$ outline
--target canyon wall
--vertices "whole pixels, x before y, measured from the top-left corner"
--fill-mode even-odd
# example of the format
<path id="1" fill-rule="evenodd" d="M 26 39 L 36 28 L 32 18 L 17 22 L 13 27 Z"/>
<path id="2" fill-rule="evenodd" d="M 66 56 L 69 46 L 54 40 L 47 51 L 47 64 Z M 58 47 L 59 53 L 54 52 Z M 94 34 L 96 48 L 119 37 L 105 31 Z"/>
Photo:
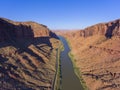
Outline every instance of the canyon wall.
<path id="1" fill-rule="evenodd" d="M 49 90 L 53 89 L 54 83 L 54 79 L 56 71 L 56 67 L 57 53 L 56 49 L 60 47 L 59 46 L 60 42 L 55 33 L 51 32 L 47 27 L 47 26 L 30 21 L 31 22 L 15 22 L 4 18 L 0 18 L 0 90 Z"/>
<path id="2" fill-rule="evenodd" d="M 56 35 L 47 28 L 47 26 L 40 24 L 39 24 L 35 22 L 30 21 L 28 22 L 15 22 L 4 18 L 0 18 L 0 41 L 3 41 L 13 39 L 22 39 L 29 38 L 44 37 L 57 37 Z"/>
<path id="3" fill-rule="evenodd" d="M 97 24 L 86 28 L 82 30 L 78 30 L 74 31 L 75 30 L 69 31 L 64 31 L 64 33 L 59 31 L 58 34 L 64 36 L 68 41 L 71 48 L 71 53 L 74 59 L 75 60 L 73 60 L 77 68 L 78 74 L 80 78 L 82 77 L 89 90 L 119 90 L 120 88 L 120 70 L 119 72 L 120 64 L 120 19 L 112 21 L 109 21 L 111 22 Z"/>

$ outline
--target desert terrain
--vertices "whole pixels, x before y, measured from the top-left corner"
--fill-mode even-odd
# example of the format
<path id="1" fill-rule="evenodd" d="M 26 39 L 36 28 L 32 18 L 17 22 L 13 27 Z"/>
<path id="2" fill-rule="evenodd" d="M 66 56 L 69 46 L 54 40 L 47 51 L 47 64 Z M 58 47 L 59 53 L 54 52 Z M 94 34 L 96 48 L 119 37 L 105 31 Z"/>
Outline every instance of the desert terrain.
<path id="1" fill-rule="evenodd" d="M 53 87 L 55 74 L 56 72 L 56 56 L 57 52 L 56 50 L 58 47 L 60 42 L 59 41 L 55 33 L 54 33 L 47 28 L 47 26 L 30 21 L 26 22 L 17 22 L 9 20 L 4 18 L 0 18 L 0 90 L 51 90 Z"/>
<path id="2" fill-rule="evenodd" d="M 88 88 L 90 90 L 119 90 L 120 88 L 120 48 L 120 19 L 112 21 L 105 23 L 100 23 L 86 28 L 82 30 L 70 31 L 63 31 L 65 32 L 60 31 L 56 31 L 57 34 L 65 37 L 68 41 L 69 45 L 71 49 L 71 54 L 72 54 L 74 58 L 74 62 L 80 73 L 78 73 L 80 77 L 82 75 L 83 80 Z"/>

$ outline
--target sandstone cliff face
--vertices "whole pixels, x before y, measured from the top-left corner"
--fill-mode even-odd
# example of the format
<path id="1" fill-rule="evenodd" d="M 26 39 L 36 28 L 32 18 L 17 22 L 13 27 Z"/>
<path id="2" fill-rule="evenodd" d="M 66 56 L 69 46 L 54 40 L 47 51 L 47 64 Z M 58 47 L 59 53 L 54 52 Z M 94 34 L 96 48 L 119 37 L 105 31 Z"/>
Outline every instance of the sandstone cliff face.
<path id="1" fill-rule="evenodd" d="M 119 71 L 120 65 L 120 20 L 116 20 L 111 22 L 98 24 L 92 26 L 84 29 L 85 30 L 72 31 L 64 33 L 58 33 L 63 36 L 66 37 L 70 44 L 71 48 L 71 52 L 73 55 L 75 59 L 74 61 L 77 67 L 81 73 L 84 80 L 89 90 L 120 90 L 120 69 Z"/>
<path id="2" fill-rule="evenodd" d="M 53 84 L 56 71 L 56 59 L 57 53 L 56 49 L 57 49 L 60 43 L 58 39 L 57 38 L 56 34 L 55 34 L 49 30 L 46 26 L 33 22 L 13 22 L 13 21 L 1 18 L 0 19 L 0 90 L 50 90 L 53 88 Z"/>
<path id="3" fill-rule="evenodd" d="M 0 18 L 0 41 L 8 40 L 12 38 L 13 39 L 20 39 L 29 38 L 44 37 L 57 37 L 56 35 L 47 28 L 47 26 L 33 22 L 16 22 L 6 19 Z"/>
<path id="4" fill-rule="evenodd" d="M 87 37 L 95 35 L 104 35 L 109 38 L 113 36 L 120 36 L 120 20 L 117 20 L 107 23 L 96 24 L 96 25 L 86 28 L 83 30 L 79 31 L 80 36 L 83 37 Z"/>

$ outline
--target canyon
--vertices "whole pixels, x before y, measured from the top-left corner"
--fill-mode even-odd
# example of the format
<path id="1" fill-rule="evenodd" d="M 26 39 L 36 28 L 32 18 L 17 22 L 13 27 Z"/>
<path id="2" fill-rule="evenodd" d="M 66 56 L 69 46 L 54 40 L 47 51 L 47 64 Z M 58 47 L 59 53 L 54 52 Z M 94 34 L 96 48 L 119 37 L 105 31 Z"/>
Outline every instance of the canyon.
<path id="1" fill-rule="evenodd" d="M 79 80 L 83 79 L 82 81 L 85 86 L 86 84 L 88 90 L 119 90 L 120 88 L 120 70 L 119 72 L 120 64 L 120 19 L 119 19 L 105 23 L 100 23 L 86 28 L 81 30 L 62 31 L 55 31 L 56 33 L 57 34 L 62 36 L 66 38 L 68 42 L 71 49 L 71 55 L 74 59 L 73 61 L 78 71 L 77 72 L 77 76 L 81 79 Z"/>
<path id="2" fill-rule="evenodd" d="M 57 49 L 60 43 L 59 39 L 58 38 L 55 33 L 54 33 L 47 28 L 47 26 L 30 21 L 26 22 L 16 22 L 8 19 L 2 18 L 0 18 L 0 90 L 49 90 L 53 89 L 55 73 L 56 73 L 56 63 Z"/>
<path id="3" fill-rule="evenodd" d="M 120 19 L 119 19 L 105 23 L 100 23 L 86 28 L 81 30 L 61 31 L 62 30 L 56 31 L 51 31 L 47 26 L 32 21 L 22 22 L 18 22 L 14 21 L 4 18 L 0 18 L 0 90 L 53 90 L 58 82 L 63 89 L 68 88 L 72 89 L 72 88 L 76 87 L 87 90 L 120 90 L 120 70 L 119 72 L 120 64 Z M 59 60 L 59 54 L 58 50 L 60 50 L 61 41 L 63 42 L 65 51 L 61 52 L 61 56 Z M 71 88 L 67 82 L 68 78 L 78 83 L 71 83 Z M 69 71 L 72 75 L 68 77 Z M 69 54 L 70 58 L 65 54 Z M 75 79 L 70 77 L 75 77 Z M 59 88 L 59 84 L 58 86 L 57 88 Z M 67 41 L 66 43 L 65 38 Z M 66 45 L 69 44 L 69 48 L 68 45 Z M 58 80 L 61 79 L 61 81 Z M 71 57 L 71 62 L 70 60 Z"/>

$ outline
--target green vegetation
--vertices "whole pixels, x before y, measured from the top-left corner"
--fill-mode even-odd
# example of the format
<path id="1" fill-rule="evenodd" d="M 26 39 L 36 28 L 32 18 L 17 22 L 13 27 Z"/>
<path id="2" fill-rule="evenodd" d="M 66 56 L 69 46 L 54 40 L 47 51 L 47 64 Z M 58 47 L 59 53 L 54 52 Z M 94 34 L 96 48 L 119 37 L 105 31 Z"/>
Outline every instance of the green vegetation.
<path id="1" fill-rule="evenodd" d="M 82 85 L 84 89 L 84 90 L 88 90 L 88 87 L 87 87 L 85 82 L 82 77 L 82 74 L 77 66 L 76 67 L 75 61 L 76 61 L 72 53 L 70 51 L 69 54 L 68 54 L 72 62 L 75 74 L 76 74 L 80 81 L 80 82 Z M 70 49 L 72 49 L 70 43 L 68 39 L 66 39 L 66 40 L 68 44 Z"/>
<path id="2" fill-rule="evenodd" d="M 61 90 L 61 77 L 62 79 L 61 72 L 61 68 L 60 55 L 61 51 L 65 50 L 64 49 L 64 47 L 62 43 L 60 43 L 60 45 L 58 49 L 57 50 L 57 70 L 56 75 L 57 73 L 56 77 L 55 82 L 54 90 Z"/>
<path id="3" fill-rule="evenodd" d="M 69 54 L 68 54 L 71 59 L 71 60 L 73 64 L 74 71 L 78 78 L 79 78 L 80 82 L 82 85 L 84 89 L 84 90 L 88 90 L 88 89 L 85 82 L 82 77 L 82 74 L 77 66 L 76 66 L 74 57 L 71 53 L 70 51 Z"/>
<path id="4" fill-rule="evenodd" d="M 65 50 L 64 49 L 64 47 L 62 43 L 61 44 L 60 46 L 57 50 L 58 54 L 57 52 L 58 66 L 58 67 L 56 79 L 55 84 L 56 82 L 54 89 L 55 90 L 61 90 L 61 77 L 62 79 L 61 74 L 61 68 L 60 55 L 61 51 Z M 84 80 L 83 80 L 81 72 L 80 72 L 78 67 L 76 66 L 74 57 L 69 51 L 69 57 L 70 57 L 73 64 L 74 71 L 78 78 L 79 78 L 80 82 L 82 85 L 84 89 L 84 90 L 88 90 L 88 89 Z M 71 48 L 70 43 L 67 39 L 67 42 L 71 50 Z"/>

